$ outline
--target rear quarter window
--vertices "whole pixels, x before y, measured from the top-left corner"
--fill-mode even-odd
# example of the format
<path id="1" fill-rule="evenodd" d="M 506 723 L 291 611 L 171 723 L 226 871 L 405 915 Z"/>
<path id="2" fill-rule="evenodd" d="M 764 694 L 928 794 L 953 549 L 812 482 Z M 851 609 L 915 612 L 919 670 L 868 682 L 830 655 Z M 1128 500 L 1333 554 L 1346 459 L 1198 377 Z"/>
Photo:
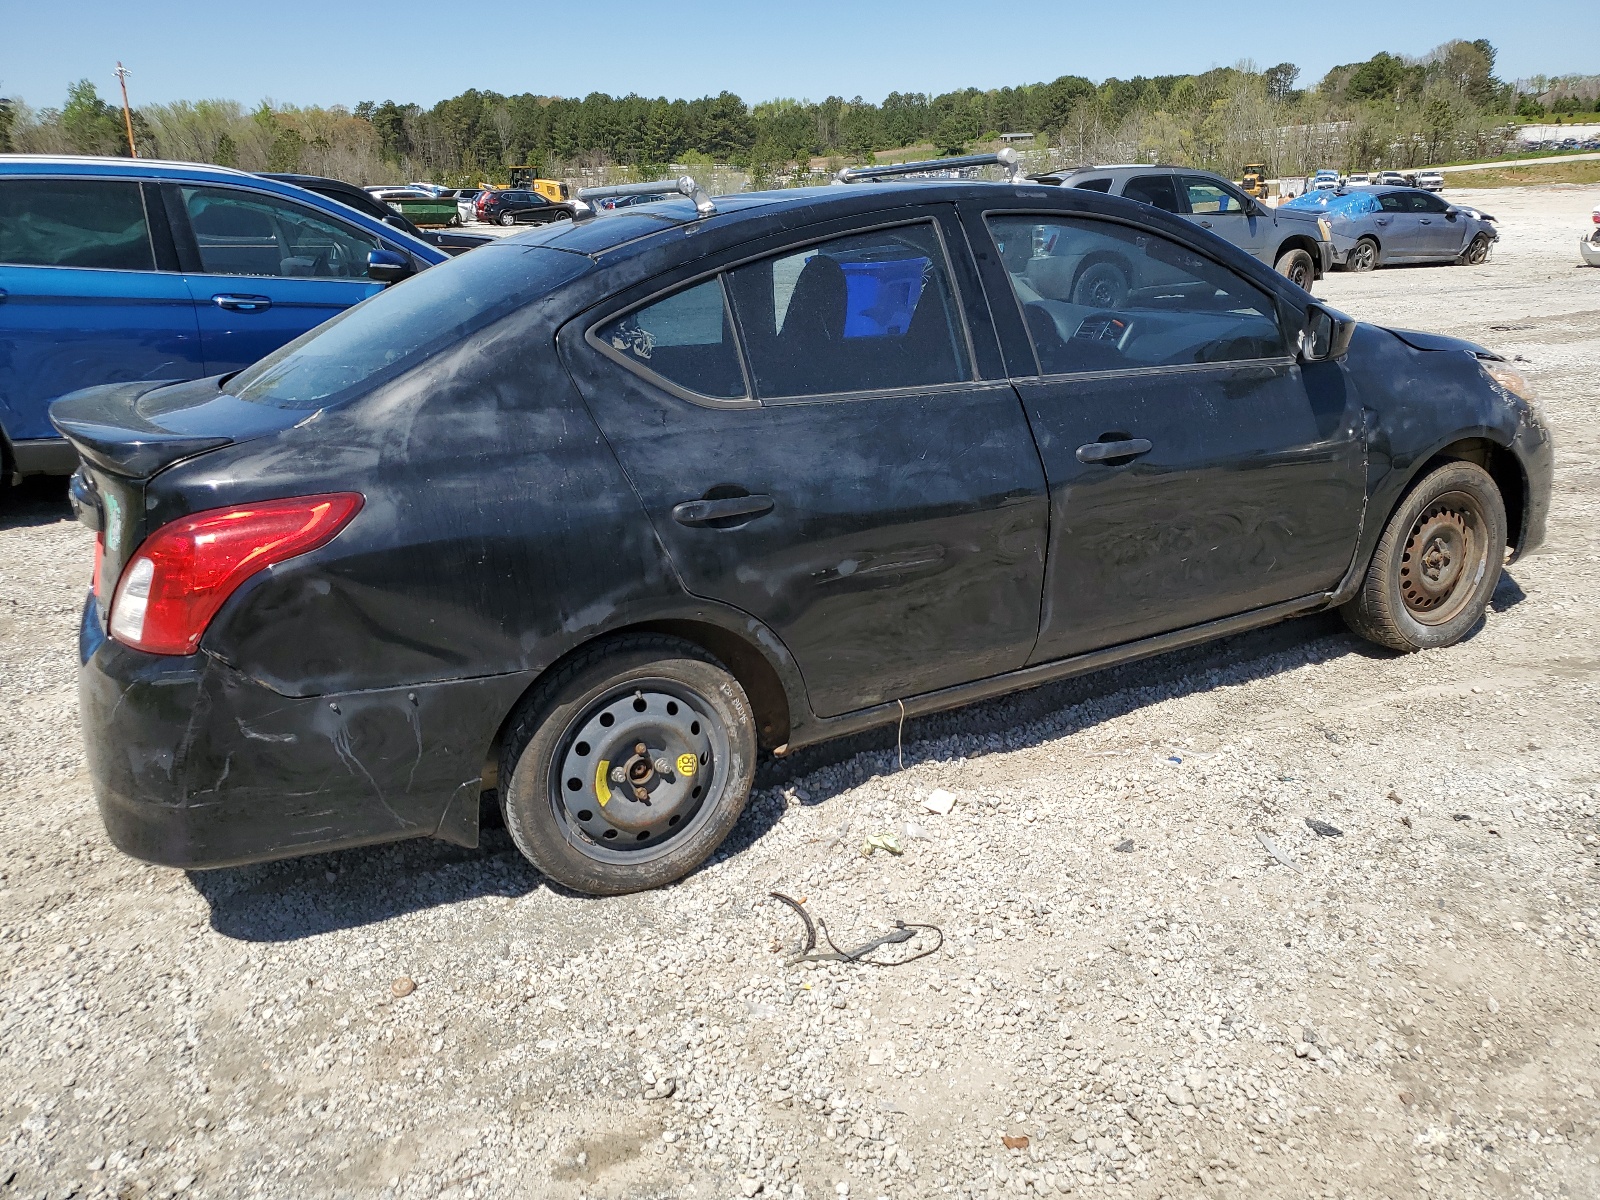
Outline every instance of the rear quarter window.
<path id="1" fill-rule="evenodd" d="M 137 182 L 96 179 L 46 179 L 0 178 L 0 262 L 16 265 L 86 268 L 127 271 L 154 271 L 155 263 L 141 190 Z"/>
<path id="2" fill-rule="evenodd" d="M 1112 180 L 1108 177 L 1102 177 L 1075 182 L 1071 186 L 1080 189 L 1105 193 L 1109 192 Z"/>

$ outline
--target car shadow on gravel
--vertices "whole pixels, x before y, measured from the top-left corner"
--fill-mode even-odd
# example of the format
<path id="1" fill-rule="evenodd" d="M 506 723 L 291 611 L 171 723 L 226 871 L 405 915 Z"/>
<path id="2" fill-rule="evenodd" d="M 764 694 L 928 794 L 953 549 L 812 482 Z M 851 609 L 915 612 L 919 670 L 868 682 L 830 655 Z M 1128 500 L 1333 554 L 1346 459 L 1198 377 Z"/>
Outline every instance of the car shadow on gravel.
<path id="1" fill-rule="evenodd" d="M 30 476 L 14 487 L 6 487 L 0 483 L 0 529 L 18 529 L 48 525 L 74 518 L 67 496 L 67 481 L 66 477 Z"/>
<path id="2" fill-rule="evenodd" d="M 758 767 L 752 804 L 710 862 L 737 857 L 756 846 L 781 818 L 786 805 L 773 792 L 830 767 L 857 760 L 849 772 L 831 772 L 822 788 L 813 779 L 799 803 L 816 806 L 875 775 L 892 776 L 902 755 L 905 764 L 969 759 L 1069 736 L 1160 701 L 1269 678 L 1312 662 L 1324 662 L 1354 654 L 1386 657 L 1390 654 L 1355 637 L 1335 613 L 1322 613 L 1116 668 L 949 711 L 906 720 L 903 732 L 891 726 L 806 748 L 781 759 L 768 758 Z M 549 882 L 522 857 L 488 804 L 477 850 L 424 839 L 354 849 L 247 867 L 187 873 L 192 886 L 209 905 L 211 928 L 224 936 L 249 942 L 283 942 L 387 921 L 411 913 L 493 896 L 516 899 L 541 888 L 592 904 L 595 920 L 629 898 L 589 898 Z M 1492 610 L 1502 613 L 1526 597 L 1508 572 L 1492 596 Z"/>

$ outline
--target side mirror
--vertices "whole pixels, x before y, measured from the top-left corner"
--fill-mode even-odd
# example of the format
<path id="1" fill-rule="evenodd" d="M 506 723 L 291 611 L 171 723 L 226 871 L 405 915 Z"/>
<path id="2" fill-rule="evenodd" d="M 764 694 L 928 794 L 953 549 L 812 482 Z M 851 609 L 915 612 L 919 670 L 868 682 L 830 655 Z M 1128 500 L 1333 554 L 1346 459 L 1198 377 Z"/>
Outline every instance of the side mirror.
<path id="1" fill-rule="evenodd" d="M 1305 323 L 1299 338 L 1299 357 L 1306 362 L 1336 361 L 1346 354 L 1357 324 L 1356 320 L 1334 310 L 1315 303 L 1307 306 Z"/>
<path id="2" fill-rule="evenodd" d="M 393 251 L 380 249 L 369 252 L 367 263 L 367 274 L 370 279 L 386 285 L 398 282 L 414 274 L 416 270 L 409 258 Z"/>
<path id="3" fill-rule="evenodd" d="M 1460 215 L 1460 210 L 1454 206 L 1450 206 L 1444 211 L 1448 219 L 1454 219 Z"/>

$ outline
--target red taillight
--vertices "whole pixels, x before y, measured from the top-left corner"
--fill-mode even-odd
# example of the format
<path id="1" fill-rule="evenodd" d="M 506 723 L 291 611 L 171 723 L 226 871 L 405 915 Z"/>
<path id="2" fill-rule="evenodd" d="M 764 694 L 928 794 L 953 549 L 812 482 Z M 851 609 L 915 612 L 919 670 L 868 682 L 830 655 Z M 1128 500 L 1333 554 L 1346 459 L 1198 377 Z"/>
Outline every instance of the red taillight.
<path id="1" fill-rule="evenodd" d="M 269 501 L 199 512 L 165 525 L 150 536 L 124 568 L 111 609 L 110 635 L 130 646 L 155 654 L 182 655 L 192 654 L 211 619 L 231 594 L 252 574 L 327 544 L 361 508 L 362 496 L 354 493 L 338 493 Z"/>

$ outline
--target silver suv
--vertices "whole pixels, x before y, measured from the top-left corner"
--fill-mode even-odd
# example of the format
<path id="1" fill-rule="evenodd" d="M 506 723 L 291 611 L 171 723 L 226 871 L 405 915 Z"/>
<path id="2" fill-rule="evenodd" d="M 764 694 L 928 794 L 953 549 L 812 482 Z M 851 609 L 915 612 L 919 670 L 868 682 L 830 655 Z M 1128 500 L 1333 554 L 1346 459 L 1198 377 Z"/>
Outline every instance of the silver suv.
<path id="1" fill-rule="evenodd" d="M 1146 203 L 1195 222 L 1262 261 L 1306 290 L 1329 269 L 1333 259 L 1328 224 L 1315 214 L 1267 206 L 1244 194 L 1237 186 L 1215 174 L 1189 168 L 1132 164 L 1080 168 L 1066 173 L 1031 176 L 1035 181 L 1109 193 Z"/>

